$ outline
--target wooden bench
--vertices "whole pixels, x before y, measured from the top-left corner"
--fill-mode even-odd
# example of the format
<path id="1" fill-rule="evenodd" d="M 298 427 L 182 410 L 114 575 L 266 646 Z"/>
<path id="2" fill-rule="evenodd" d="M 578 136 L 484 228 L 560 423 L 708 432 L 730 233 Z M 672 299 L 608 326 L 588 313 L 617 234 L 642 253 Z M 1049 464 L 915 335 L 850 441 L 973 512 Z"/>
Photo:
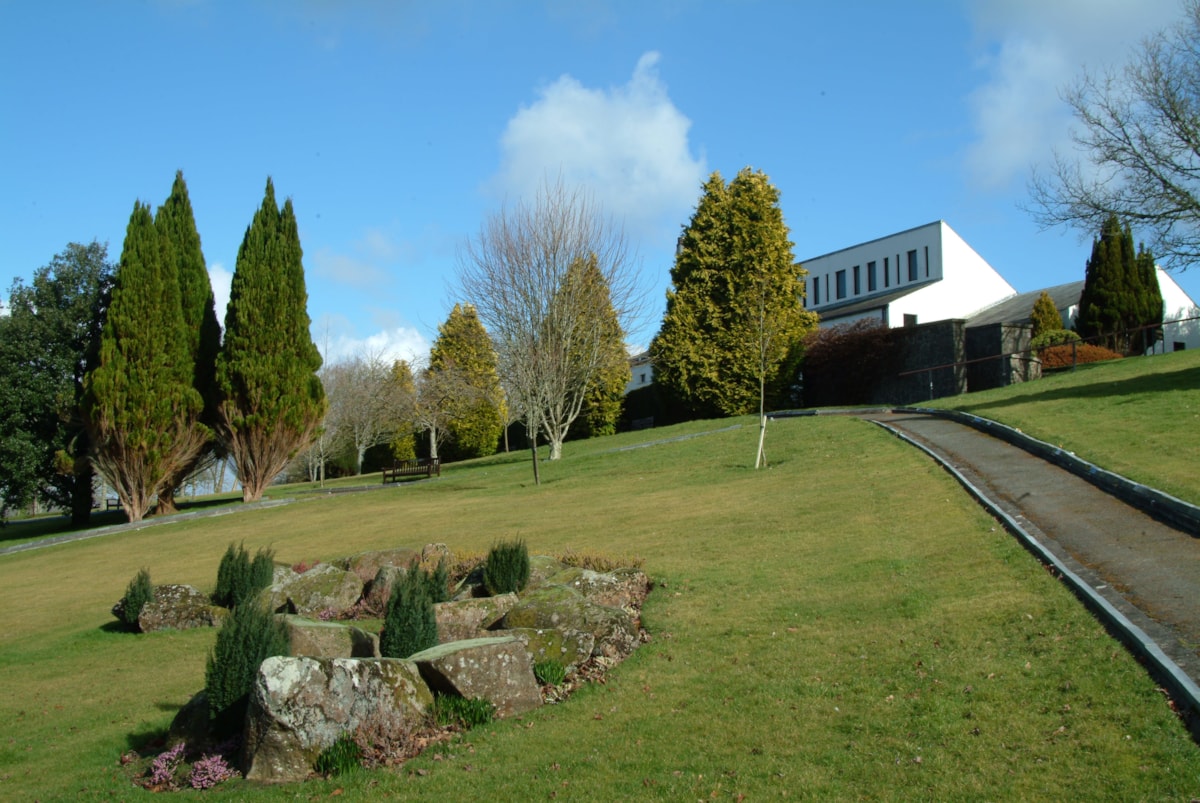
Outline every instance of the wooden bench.
<path id="1" fill-rule="evenodd" d="M 393 466 L 382 470 L 382 483 L 397 482 L 401 477 L 410 476 L 423 476 L 427 477 L 440 476 L 440 459 L 423 459 L 396 461 Z"/>
<path id="2" fill-rule="evenodd" d="M 119 499 L 114 497 L 110 497 L 105 499 L 105 510 L 117 509 L 121 508 L 121 504 Z"/>

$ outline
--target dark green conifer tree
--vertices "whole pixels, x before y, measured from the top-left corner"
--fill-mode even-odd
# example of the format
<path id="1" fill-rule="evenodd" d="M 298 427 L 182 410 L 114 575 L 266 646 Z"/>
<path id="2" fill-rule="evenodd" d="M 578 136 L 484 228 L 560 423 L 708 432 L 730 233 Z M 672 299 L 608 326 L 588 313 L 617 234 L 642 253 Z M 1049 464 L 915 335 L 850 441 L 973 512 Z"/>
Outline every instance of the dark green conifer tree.
<path id="1" fill-rule="evenodd" d="M 193 384 L 193 370 L 183 318 L 177 274 L 168 244 L 156 229 L 149 207 L 138 202 L 131 216 L 102 333 L 97 364 L 85 379 L 83 408 L 95 464 L 114 488 L 130 521 L 141 521 L 151 503 L 151 498 L 164 480 L 195 454 L 210 434 L 198 420 L 204 404 Z"/>
<path id="2" fill-rule="evenodd" d="M 155 225 L 170 247 L 178 277 L 181 304 L 188 341 L 188 349 L 193 365 L 193 383 L 205 403 L 201 421 L 211 428 L 215 426 L 217 397 L 215 383 L 216 358 L 220 345 L 220 328 L 215 311 L 214 298 L 188 193 L 181 171 L 178 171 L 169 197 L 156 213 Z M 176 508 L 174 499 L 177 489 L 205 458 L 211 458 L 216 444 L 214 437 L 189 461 L 166 479 L 158 491 L 157 512 L 162 513 L 174 512 Z"/>
<path id="3" fill-rule="evenodd" d="M 294 209 L 289 198 L 281 209 L 276 204 L 272 182 L 268 179 L 263 203 L 248 228 L 238 254 L 225 323 L 225 336 L 217 362 L 217 384 L 221 397 L 218 412 L 218 434 L 236 464 L 245 502 L 259 500 L 268 484 L 282 471 L 290 459 L 311 442 L 326 409 L 325 395 L 317 372 L 321 365 L 321 356 L 311 338 L 301 249 Z"/>
<path id="4" fill-rule="evenodd" d="M 1140 354 L 1147 348 L 1153 336 L 1154 326 L 1162 322 L 1162 301 L 1152 255 L 1142 247 L 1135 253 L 1132 235 L 1128 226 L 1122 227 L 1116 216 L 1111 216 L 1104 222 L 1099 236 L 1093 243 L 1092 253 L 1087 263 L 1084 288 L 1081 295 L 1075 329 L 1085 339 L 1125 354 Z"/>
<path id="5" fill-rule="evenodd" d="M 595 325 L 601 334 L 599 338 L 581 343 L 580 347 L 596 350 L 595 367 L 587 382 L 578 416 L 571 425 L 571 436 L 585 438 L 614 434 L 621 414 L 625 390 L 631 375 L 628 355 L 624 342 L 624 334 L 610 299 L 607 284 L 594 259 L 576 261 L 571 267 L 571 273 L 578 276 L 569 276 L 567 284 L 578 281 L 588 286 L 596 298 Z M 572 360 L 579 364 L 589 364 L 588 355 L 572 354 Z"/>

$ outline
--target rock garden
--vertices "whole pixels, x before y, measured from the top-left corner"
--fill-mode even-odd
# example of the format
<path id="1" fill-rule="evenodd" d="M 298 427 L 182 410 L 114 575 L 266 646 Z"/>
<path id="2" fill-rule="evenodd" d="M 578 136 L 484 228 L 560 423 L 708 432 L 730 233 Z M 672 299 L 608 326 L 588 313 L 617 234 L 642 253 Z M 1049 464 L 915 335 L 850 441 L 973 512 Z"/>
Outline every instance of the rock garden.
<path id="1" fill-rule="evenodd" d="M 597 681 L 648 638 L 640 623 L 641 605 L 651 586 L 638 560 L 618 560 L 599 555 L 529 556 L 523 542 L 498 543 L 487 555 L 454 553 L 442 544 L 361 553 L 325 563 L 280 565 L 266 549 L 252 556 L 232 544 L 224 555 L 212 595 L 186 585 L 152 585 L 146 569 L 136 576 L 112 612 L 127 628 L 141 632 L 219 626 L 216 643 L 206 662 L 205 686 L 179 711 L 160 750 L 144 754 L 132 751 L 121 758 L 140 785 L 155 790 L 209 787 L 240 775 L 253 782 L 292 782 L 362 766 L 393 766 L 473 725 L 521 714 L 564 699 L 580 684 Z"/>

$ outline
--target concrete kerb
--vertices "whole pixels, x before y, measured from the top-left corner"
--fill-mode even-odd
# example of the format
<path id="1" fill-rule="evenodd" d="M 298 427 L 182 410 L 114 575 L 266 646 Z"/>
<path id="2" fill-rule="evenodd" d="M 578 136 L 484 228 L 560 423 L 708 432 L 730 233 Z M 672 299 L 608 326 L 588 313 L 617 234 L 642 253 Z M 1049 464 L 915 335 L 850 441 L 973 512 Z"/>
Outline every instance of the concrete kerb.
<path id="1" fill-rule="evenodd" d="M 275 507 L 303 500 L 291 498 L 281 498 L 216 508 L 209 510 L 190 511 L 161 517 L 155 517 L 137 522 L 120 524 L 73 532 L 3 548 L 0 548 L 0 556 L 65 543 L 150 527 L 162 526 L 200 518 L 206 518 Z"/>
<path id="2" fill-rule="evenodd" d="M 893 407 L 891 412 L 937 416 L 963 424 L 1005 441 L 1066 470 L 1106 492 L 1164 522 L 1193 536 L 1200 536 L 1200 508 L 1161 491 L 1136 482 L 1088 462 L 1067 451 L 1027 435 L 1019 430 L 988 419 L 954 410 L 917 407 Z"/>
<path id="3" fill-rule="evenodd" d="M 1169 657 L 1163 651 L 1157 643 L 1081 578 L 953 466 L 923 444 L 883 422 L 872 421 L 902 440 L 926 453 L 949 473 L 986 509 L 1036 557 L 1045 565 L 1052 566 L 1068 586 L 1105 624 L 1109 631 L 1130 649 L 1149 669 L 1152 675 L 1177 703 L 1190 730 L 1200 739 L 1200 686 Z M 920 412 L 914 408 L 909 410 L 897 409 L 897 412 Z"/>

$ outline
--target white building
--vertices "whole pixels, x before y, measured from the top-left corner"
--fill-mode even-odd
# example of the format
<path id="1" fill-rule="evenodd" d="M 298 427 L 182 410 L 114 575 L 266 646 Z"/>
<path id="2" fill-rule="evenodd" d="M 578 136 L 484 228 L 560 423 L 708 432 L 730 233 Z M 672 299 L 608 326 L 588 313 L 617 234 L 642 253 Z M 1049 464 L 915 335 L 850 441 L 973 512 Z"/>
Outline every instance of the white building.
<path id="1" fill-rule="evenodd" d="M 653 384 L 653 367 L 648 349 L 629 358 L 631 377 L 625 389 L 626 394 L 639 389 Z"/>
<path id="2" fill-rule="evenodd" d="M 806 308 L 819 313 L 821 326 L 843 324 L 866 318 L 877 318 L 890 327 L 909 326 L 949 319 L 961 319 L 1016 294 L 1015 289 L 943 221 L 938 221 L 803 261 L 802 266 L 808 271 Z"/>

